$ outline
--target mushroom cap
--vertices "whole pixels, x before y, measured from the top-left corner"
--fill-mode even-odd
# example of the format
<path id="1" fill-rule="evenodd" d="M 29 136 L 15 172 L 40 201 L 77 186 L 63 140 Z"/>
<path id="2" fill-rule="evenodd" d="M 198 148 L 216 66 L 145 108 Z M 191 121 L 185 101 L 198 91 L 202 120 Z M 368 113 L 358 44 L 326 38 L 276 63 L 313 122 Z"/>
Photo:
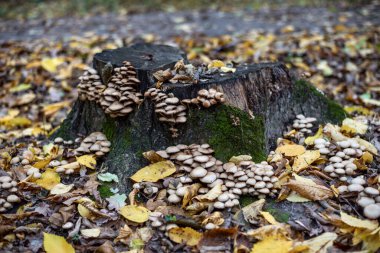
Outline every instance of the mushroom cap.
<path id="1" fill-rule="evenodd" d="M 190 177 L 195 178 L 201 178 L 205 177 L 208 173 L 207 170 L 202 167 L 197 167 L 191 171 L 190 176 Z M 215 178 L 216 180 L 216 176 L 215 174 Z"/>
<path id="2" fill-rule="evenodd" d="M 209 161 L 209 157 L 205 155 L 199 155 L 201 156 L 196 156 L 194 157 L 194 161 L 201 163 L 205 163 Z"/>
<path id="3" fill-rule="evenodd" d="M 364 214 L 367 218 L 372 219 L 378 219 L 380 216 L 380 205 L 378 204 L 369 204 L 371 205 L 367 205 L 364 209 Z"/>
<path id="4" fill-rule="evenodd" d="M 168 154 L 172 154 L 175 153 L 180 152 L 180 149 L 178 147 L 174 146 L 171 146 L 167 148 L 166 151 Z"/>
<path id="5" fill-rule="evenodd" d="M 203 177 L 199 180 L 203 183 L 210 184 L 214 182 L 217 178 L 216 174 L 213 172 L 209 172 L 206 174 L 207 175 Z"/>
<path id="6" fill-rule="evenodd" d="M 181 200 L 181 198 L 175 194 L 172 194 L 168 197 L 168 201 L 171 203 L 179 203 Z"/>
<path id="7" fill-rule="evenodd" d="M 366 184 L 366 180 L 361 176 L 360 176 L 358 177 L 357 177 L 353 179 L 352 179 L 351 183 L 353 184 L 357 184 L 362 185 Z"/>
<path id="8" fill-rule="evenodd" d="M 348 186 L 348 191 L 353 192 L 360 192 L 364 190 L 364 187 L 362 185 L 358 184 L 352 184 Z"/>

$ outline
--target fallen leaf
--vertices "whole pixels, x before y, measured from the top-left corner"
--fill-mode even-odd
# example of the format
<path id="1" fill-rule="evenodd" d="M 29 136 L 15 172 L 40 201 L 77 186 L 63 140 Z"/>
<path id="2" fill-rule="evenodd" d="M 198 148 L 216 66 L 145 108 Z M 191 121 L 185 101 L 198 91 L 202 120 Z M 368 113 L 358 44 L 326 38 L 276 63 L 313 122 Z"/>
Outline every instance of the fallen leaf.
<path id="1" fill-rule="evenodd" d="M 261 211 L 260 212 L 260 213 L 264 218 L 267 222 L 273 225 L 278 224 L 278 223 L 275 219 L 269 212 Z"/>
<path id="2" fill-rule="evenodd" d="M 290 157 L 294 156 L 298 156 L 304 154 L 306 150 L 302 145 L 284 145 L 279 147 L 278 147 L 275 152 L 279 152 L 285 155 L 286 156 L 290 156 Z"/>
<path id="3" fill-rule="evenodd" d="M 229 162 L 231 162 L 238 165 L 241 161 L 250 161 L 252 160 L 252 156 L 248 155 L 240 155 L 238 156 L 234 156 L 230 158 Z"/>
<path id="4" fill-rule="evenodd" d="M 296 172 L 297 173 L 306 168 L 310 165 L 320 157 L 320 152 L 317 150 L 308 150 L 303 153 L 303 154 L 296 156 L 292 167 L 294 172 Z"/>
<path id="5" fill-rule="evenodd" d="M 159 181 L 159 180 L 167 177 L 176 172 L 176 168 L 174 164 L 170 161 L 162 161 L 147 166 L 141 169 L 134 174 L 131 178 L 133 181 L 138 182 L 146 181 L 147 182 L 155 182 Z"/>
<path id="6" fill-rule="evenodd" d="M 52 159 L 52 157 L 48 156 L 50 157 L 48 157 L 33 164 L 33 167 L 40 169 L 43 169 L 44 168 L 49 164 Z"/>
<path id="7" fill-rule="evenodd" d="M 99 236 L 101 231 L 99 228 L 92 228 L 90 229 L 81 229 L 80 231 L 82 235 L 88 238 L 95 238 Z"/>
<path id="8" fill-rule="evenodd" d="M 293 242 L 283 237 L 273 236 L 268 236 L 270 237 L 266 237 L 262 240 L 254 244 L 253 249 L 252 247 L 251 253 L 269 253 L 267 252 L 276 253 L 288 253 L 291 249 L 293 245 Z"/>
<path id="9" fill-rule="evenodd" d="M 32 86 L 31 84 L 27 84 L 23 83 L 11 88 L 9 91 L 12 93 L 23 91 L 30 89 Z"/>
<path id="10" fill-rule="evenodd" d="M 109 209 L 114 209 L 118 210 L 122 207 L 125 206 L 125 201 L 127 198 L 128 197 L 124 194 L 116 194 L 108 198 L 105 199 L 109 202 Z"/>
<path id="11" fill-rule="evenodd" d="M 177 243 L 186 243 L 186 245 L 190 246 L 194 246 L 198 244 L 202 237 L 202 233 L 200 233 L 189 227 L 174 227 L 168 231 L 168 235 L 171 240 Z"/>
<path id="12" fill-rule="evenodd" d="M 197 194 L 199 189 L 201 186 L 201 184 L 200 183 L 196 183 L 189 186 L 186 186 L 186 191 L 182 201 L 182 208 L 186 207 L 186 206 L 191 200 Z"/>
<path id="13" fill-rule="evenodd" d="M 102 181 L 105 182 L 111 182 L 113 181 L 117 183 L 119 182 L 118 176 L 115 174 L 114 174 L 107 172 L 108 173 L 104 173 L 98 174 L 97 178 Z"/>
<path id="14" fill-rule="evenodd" d="M 288 183 L 284 184 L 284 185 L 301 195 L 301 196 L 311 200 L 321 200 L 325 199 L 332 198 L 334 195 L 331 189 L 321 185 L 316 184 L 315 182 L 310 179 L 305 178 L 298 176 L 297 175 L 296 180 L 290 180 Z"/>
<path id="15" fill-rule="evenodd" d="M 95 169 L 94 165 L 95 166 L 96 166 L 96 162 L 95 158 L 91 155 L 83 155 L 79 157 L 76 157 L 77 162 L 81 165 L 83 165 L 88 168 L 93 169 Z"/>
<path id="16" fill-rule="evenodd" d="M 307 250 L 301 252 L 310 253 L 327 253 L 329 248 L 333 245 L 334 239 L 335 241 L 338 237 L 336 233 L 330 232 L 326 232 L 314 238 L 305 241 L 300 244 L 300 245 L 307 246 Z"/>
<path id="17" fill-rule="evenodd" d="M 303 197 L 298 194 L 297 192 L 293 191 L 287 196 L 286 200 L 290 202 L 296 202 L 294 203 L 303 202 L 308 202 L 312 200 Z"/>
<path id="18" fill-rule="evenodd" d="M 64 237 L 58 236 L 53 234 L 45 233 L 44 231 L 43 235 L 44 235 L 43 241 L 44 249 L 47 253 L 75 253 L 75 251 L 72 245 L 67 242 Z"/>
<path id="19" fill-rule="evenodd" d="M 310 136 L 306 138 L 304 143 L 307 145 L 313 145 L 315 140 L 321 138 L 322 138 L 323 134 L 323 128 L 324 127 L 320 126 L 317 132 L 314 136 Z"/>
<path id="20" fill-rule="evenodd" d="M 53 187 L 60 183 L 60 177 L 58 173 L 53 170 L 55 169 L 48 169 L 43 173 L 41 174 L 41 178 L 35 181 L 36 184 L 48 190 L 55 188 Z"/>
<path id="21" fill-rule="evenodd" d="M 378 228 L 379 225 L 377 221 L 369 220 L 362 220 L 347 214 L 343 212 L 340 212 L 342 222 L 343 222 L 348 225 L 355 228 L 362 228 L 370 230 L 374 230 L 374 229 Z"/>
<path id="22" fill-rule="evenodd" d="M 74 187 L 74 184 L 67 185 L 60 183 L 56 184 L 50 191 L 50 194 L 54 195 L 67 193 L 68 192 Z"/>
<path id="23" fill-rule="evenodd" d="M 46 58 L 42 59 L 41 64 L 42 67 L 46 70 L 52 73 L 55 73 L 57 71 L 57 67 L 65 61 L 63 60 L 65 59 L 56 57 L 57 58 Z"/>
<path id="24" fill-rule="evenodd" d="M 160 155 L 155 152 L 156 151 L 151 150 L 151 151 L 144 152 L 143 155 L 144 157 L 152 163 L 160 162 L 161 161 L 165 161 L 165 159 L 160 156 Z"/>
<path id="25" fill-rule="evenodd" d="M 260 199 L 248 205 L 243 208 L 242 209 L 243 216 L 246 221 L 252 224 L 257 224 L 258 220 L 258 216 L 260 213 L 265 203 L 265 199 Z"/>
<path id="26" fill-rule="evenodd" d="M 209 191 L 205 194 L 203 195 L 199 195 L 193 198 L 195 199 L 202 202 L 203 201 L 213 201 L 217 199 L 222 193 L 222 184 L 217 184 Z"/>
<path id="27" fill-rule="evenodd" d="M 209 62 L 208 68 L 220 68 L 225 66 L 225 65 L 222 61 L 218 60 L 212 60 L 210 64 Z"/>
<path id="28" fill-rule="evenodd" d="M 150 212 L 149 210 L 144 207 L 140 206 L 132 205 L 128 205 L 123 207 L 119 210 L 119 213 L 128 220 L 138 223 L 143 223 L 148 220 Z"/>
<path id="29" fill-rule="evenodd" d="M 361 121 L 349 118 L 347 118 L 343 120 L 342 124 L 342 128 L 347 127 L 348 127 L 353 130 L 353 134 L 365 134 L 368 128 L 368 125 L 365 123 Z"/>

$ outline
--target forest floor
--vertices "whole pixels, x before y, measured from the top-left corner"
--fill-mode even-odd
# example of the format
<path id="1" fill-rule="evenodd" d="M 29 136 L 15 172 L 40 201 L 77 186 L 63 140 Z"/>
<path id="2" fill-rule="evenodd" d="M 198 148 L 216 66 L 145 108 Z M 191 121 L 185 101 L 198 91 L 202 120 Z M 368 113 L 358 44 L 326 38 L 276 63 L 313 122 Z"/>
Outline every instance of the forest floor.
<path id="1" fill-rule="evenodd" d="M 224 241 L 222 250 L 231 250 L 232 246 L 240 252 L 264 252 L 269 249 L 274 252 L 326 252 L 328 247 L 335 252 L 355 251 L 374 252 L 380 248 L 379 216 L 366 215 L 364 208 L 369 205 L 377 205 L 379 210 L 379 196 L 380 178 L 378 174 L 380 142 L 380 122 L 378 116 L 380 109 L 380 2 L 373 1 L 369 3 L 336 7 L 306 6 L 286 6 L 252 9 L 240 7 L 229 10 L 214 8 L 194 10 L 147 11 L 134 13 L 123 10 L 71 16 L 40 12 L 23 18 L 19 13 L 6 15 L 0 19 L 0 146 L 0 187 L 0 252 L 38 252 L 43 249 L 51 253 L 55 245 L 61 243 L 66 252 L 93 250 L 100 252 L 128 251 L 175 252 L 202 250 Z M 127 205 L 128 194 L 107 191 L 104 196 L 104 186 L 117 179 L 111 173 L 94 174 L 88 161 L 79 161 L 82 168 L 73 174 L 61 175 L 55 171 L 54 161 L 76 161 L 66 157 L 76 144 L 54 143 L 48 139 L 66 117 L 77 97 L 78 78 L 91 63 L 94 54 L 103 50 L 130 45 L 137 42 L 159 43 L 180 47 L 194 65 L 214 63 L 218 60 L 228 63 L 283 61 L 293 72 L 305 78 L 328 96 L 342 105 L 353 120 L 347 120 L 342 127 L 325 126 L 323 134 L 316 128 L 312 134 L 333 144 L 323 144 L 333 153 L 347 145 L 341 141 L 348 141 L 354 147 L 358 141 L 363 151 L 350 161 L 359 169 L 345 180 L 334 179 L 325 168 L 331 164 L 326 154 L 313 158 L 313 168 L 319 168 L 318 174 L 283 174 L 300 157 L 307 151 L 314 152 L 319 144 L 294 137 L 294 132 L 283 137 L 290 141 L 280 142 L 277 153 L 281 158 L 268 157 L 269 164 L 274 168 L 280 183 L 277 197 L 283 201 L 313 201 L 325 209 L 309 210 L 314 223 L 306 224 L 299 220 L 281 215 L 272 210 L 263 211 L 264 202 L 241 203 L 248 218 L 231 222 L 225 213 L 212 211 L 190 216 L 178 207 L 168 205 L 166 197 L 154 196 L 155 207 L 152 203 L 143 206 Z M 341 186 L 358 184 L 352 182 L 352 177 L 363 175 L 362 191 L 336 190 Z M 327 198 L 318 199 L 320 192 L 310 195 L 305 194 L 311 183 L 310 178 L 319 185 Z M 166 231 L 174 216 L 186 217 L 187 225 Z M 189 196 L 195 197 L 194 188 L 188 187 Z M 220 234 L 220 238 L 213 237 L 212 230 Z M 161 205 L 166 207 L 160 210 L 162 218 L 156 209 Z M 148 222 L 148 209 L 154 213 Z M 132 203 L 137 192 L 128 197 Z M 137 215 L 137 220 L 130 217 L 130 213 Z M 102 167 L 100 158 L 96 168 Z M 266 205 L 272 203 L 274 199 L 268 199 Z M 284 186 L 292 180 L 293 185 Z"/>

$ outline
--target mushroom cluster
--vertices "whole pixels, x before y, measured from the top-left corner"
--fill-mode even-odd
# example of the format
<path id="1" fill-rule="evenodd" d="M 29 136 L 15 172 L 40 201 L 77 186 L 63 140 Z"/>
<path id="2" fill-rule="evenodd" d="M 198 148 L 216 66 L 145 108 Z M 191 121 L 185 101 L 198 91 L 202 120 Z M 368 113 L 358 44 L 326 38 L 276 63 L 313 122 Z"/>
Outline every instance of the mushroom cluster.
<path id="1" fill-rule="evenodd" d="M 363 208 L 363 212 L 366 217 L 370 219 L 376 219 L 380 218 L 380 193 L 378 187 L 366 186 L 367 182 L 362 176 L 358 176 L 360 177 L 353 178 L 348 186 L 346 185 L 339 186 L 338 189 L 341 194 L 349 192 L 352 193 L 357 193 L 358 195 L 357 200 L 356 198 L 356 203 Z"/>
<path id="2" fill-rule="evenodd" d="M 79 77 L 80 83 L 78 84 L 78 88 L 79 98 L 82 100 L 99 101 L 101 96 L 102 92 L 106 87 L 102 82 L 100 77 L 95 69 L 89 67 L 88 66 L 82 76 Z"/>
<path id="3" fill-rule="evenodd" d="M 217 91 L 216 89 L 211 88 L 207 90 L 206 89 L 202 89 L 198 91 L 198 96 L 195 98 L 182 100 L 182 103 L 200 105 L 205 108 L 209 108 L 210 106 L 215 105 L 219 103 L 223 103 L 225 102 L 224 93 L 222 92 Z"/>
<path id="4" fill-rule="evenodd" d="M 114 70 L 114 74 L 108 83 L 106 89 L 102 93 L 100 100 L 100 104 L 105 112 L 112 117 L 121 117 L 127 115 L 133 111 L 133 105 L 139 105 L 142 101 L 142 95 L 139 91 L 139 87 L 140 81 L 136 76 L 136 72 L 134 67 L 128 62 L 124 61 L 122 67 L 116 68 Z"/>
<path id="5" fill-rule="evenodd" d="M 273 188 L 278 179 L 274 174 L 274 168 L 266 162 L 262 162 L 258 165 L 251 161 L 242 161 L 237 165 L 231 162 L 224 164 L 213 156 L 214 150 L 207 144 L 197 145 L 199 144 L 186 145 L 180 144 L 176 146 L 171 146 L 164 150 L 157 151 L 156 153 L 165 159 L 169 159 L 175 163 L 179 172 L 183 173 L 179 178 L 179 182 L 168 184 L 168 202 L 175 204 L 181 202 L 187 191 L 188 184 L 196 182 L 200 182 L 201 186 L 198 190 L 198 194 L 206 194 L 210 189 L 219 184 L 223 192 L 212 206 L 218 209 L 231 208 L 239 204 L 239 196 L 243 194 L 249 194 L 261 197 L 277 193 L 277 189 Z"/>
<path id="6" fill-rule="evenodd" d="M 102 157 L 103 156 L 110 151 L 111 142 L 107 140 L 107 138 L 103 133 L 99 132 L 94 132 L 82 140 L 79 147 L 75 149 L 75 155 L 78 155 L 93 154 L 98 157 Z"/>
<path id="7" fill-rule="evenodd" d="M 214 203 L 214 207 L 221 209 L 228 207 L 232 207 L 239 204 L 238 197 L 243 194 L 248 194 L 261 197 L 260 198 L 277 193 L 277 189 L 274 188 L 274 184 L 279 180 L 274 174 L 274 170 L 273 167 L 264 161 L 256 165 L 253 161 L 242 161 L 237 165 L 231 162 L 223 164 L 223 172 L 219 174 L 219 178 L 223 180 L 223 184 L 222 189 L 224 193 L 218 197 L 218 201 Z"/>
<path id="8" fill-rule="evenodd" d="M 355 174 L 357 167 L 354 162 L 355 158 L 362 156 L 364 151 L 366 150 L 366 147 L 359 145 L 357 141 L 353 139 L 349 139 L 344 141 L 337 142 L 336 146 L 325 140 L 326 139 L 319 138 L 314 141 L 314 148 L 318 149 L 320 153 L 328 157 L 329 161 L 323 169 L 323 171 L 333 178 L 338 178 L 342 181 L 347 181 L 347 176 L 351 176 Z"/>
<path id="9" fill-rule="evenodd" d="M 186 114 L 187 107 L 181 104 L 180 105 L 180 100 L 171 93 L 167 94 L 156 88 L 150 88 L 145 92 L 144 96 L 151 98 L 155 105 L 155 112 L 159 117 L 159 121 L 164 122 L 175 124 L 181 123 L 185 123 L 187 121 Z"/>
<path id="10" fill-rule="evenodd" d="M 15 194 L 18 190 L 16 186 L 17 186 L 17 182 L 10 177 L 12 176 L 6 175 L 2 176 L 0 176 L 0 213 L 4 212 L 7 210 L 12 208 L 14 204 L 19 202 L 22 200 Z"/>
<path id="11" fill-rule="evenodd" d="M 299 133 L 300 131 L 300 135 L 304 136 L 312 133 L 312 128 L 314 127 L 313 123 L 317 121 L 317 119 L 313 117 L 305 117 L 304 115 L 300 114 L 298 115 L 296 115 L 296 119 L 293 122 L 292 127 L 298 131 Z"/>

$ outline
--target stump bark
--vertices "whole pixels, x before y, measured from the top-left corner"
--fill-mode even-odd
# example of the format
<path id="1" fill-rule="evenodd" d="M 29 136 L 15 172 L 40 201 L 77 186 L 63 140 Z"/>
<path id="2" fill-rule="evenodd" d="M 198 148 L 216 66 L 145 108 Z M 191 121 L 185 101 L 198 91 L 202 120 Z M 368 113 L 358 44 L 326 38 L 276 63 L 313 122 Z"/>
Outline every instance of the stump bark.
<path id="1" fill-rule="evenodd" d="M 147 164 L 141 153 L 150 150 L 159 150 L 171 145 L 198 143 L 209 143 L 215 151 L 215 156 L 222 161 L 226 161 L 233 155 L 247 154 L 251 155 L 255 161 L 262 161 L 270 150 L 274 147 L 276 139 L 280 137 L 297 114 L 303 114 L 310 117 L 316 117 L 320 123 L 328 122 L 339 123 L 345 116 L 344 110 L 326 97 L 307 82 L 293 78 L 283 63 L 263 63 L 239 66 L 235 73 L 221 74 L 213 74 L 207 81 L 196 84 L 178 84 L 164 83 L 161 88 L 167 93 L 172 93 L 180 99 L 196 97 L 197 93 L 200 89 L 214 88 L 223 92 L 226 99 L 225 104 L 217 105 L 207 109 L 194 107 L 188 108 L 188 120 L 185 124 L 177 125 L 180 135 L 176 138 L 172 138 L 169 129 L 170 125 L 160 122 L 154 111 L 154 106 L 149 99 L 145 99 L 143 103 L 126 117 L 112 118 L 105 114 L 100 106 L 94 102 L 78 100 L 68 116 L 54 136 L 59 136 L 68 139 L 73 139 L 79 135 L 86 135 L 95 131 L 102 131 L 112 143 L 111 152 L 103 159 L 110 172 L 116 173 L 119 177 L 121 190 L 126 190 L 131 184 L 129 177 L 136 171 Z M 107 50 L 95 55 L 93 64 L 100 74 L 106 62 L 111 62 L 114 67 L 121 66 L 123 61 L 129 61 L 137 69 L 137 76 L 141 83 L 141 94 L 156 83 L 152 74 L 158 70 L 164 70 L 174 66 L 176 62 L 182 59 L 187 62 L 185 53 L 178 49 L 162 45 L 138 44 L 130 47 L 113 50 Z M 240 123 L 235 127 L 233 120 L 238 118 Z"/>

